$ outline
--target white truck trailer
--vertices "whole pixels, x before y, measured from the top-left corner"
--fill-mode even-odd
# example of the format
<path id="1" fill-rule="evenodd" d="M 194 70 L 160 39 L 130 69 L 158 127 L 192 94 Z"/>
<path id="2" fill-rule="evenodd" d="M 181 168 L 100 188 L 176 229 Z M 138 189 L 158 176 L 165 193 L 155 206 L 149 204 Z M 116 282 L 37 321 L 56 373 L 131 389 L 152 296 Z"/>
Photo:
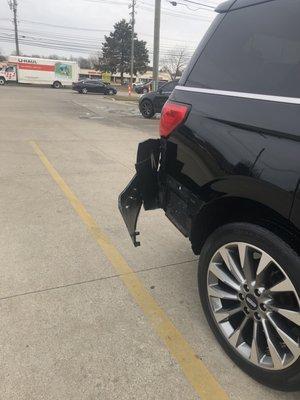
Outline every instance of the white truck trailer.
<path id="1" fill-rule="evenodd" d="M 0 70 L 0 85 L 4 85 L 9 82 L 13 82 L 43 85 L 50 85 L 55 88 L 60 88 L 64 86 L 71 86 L 73 81 L 78 81 L 79 73 L 79 68 L 77 62 L 69 61 L 38 58 L 15 56 L 10 56 L 8 59 L 7 65 Z"/>

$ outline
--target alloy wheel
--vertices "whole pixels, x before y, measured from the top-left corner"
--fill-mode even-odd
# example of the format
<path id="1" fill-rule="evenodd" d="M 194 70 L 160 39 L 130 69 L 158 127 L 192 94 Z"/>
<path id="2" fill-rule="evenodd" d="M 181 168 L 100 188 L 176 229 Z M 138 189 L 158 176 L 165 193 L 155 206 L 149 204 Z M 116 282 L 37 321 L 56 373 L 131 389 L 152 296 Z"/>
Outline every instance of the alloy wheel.
<path id="1" fill-rule="evenodd" d="M 214 255 L 209 264 L 207 275 L 207 285 L 210 308 L 217 326 L 230 345 L 244 358 L 256 366 L 270 370 L 281 370 L 293 364 L 300 357 L 300 304 L 299 297 L 292 282 L 283 269 L 271 256 L 264 251 L 250 244 L 241 242 L 234 242 L 222 246 Z"/>
<path id="2" fill-rule="evenodd" d="M 152 105 L 149 101 L 143 101 L 141 105 L 141 110 L 143 115 L 148 116 L 152 115 L 153 112 Z"/>

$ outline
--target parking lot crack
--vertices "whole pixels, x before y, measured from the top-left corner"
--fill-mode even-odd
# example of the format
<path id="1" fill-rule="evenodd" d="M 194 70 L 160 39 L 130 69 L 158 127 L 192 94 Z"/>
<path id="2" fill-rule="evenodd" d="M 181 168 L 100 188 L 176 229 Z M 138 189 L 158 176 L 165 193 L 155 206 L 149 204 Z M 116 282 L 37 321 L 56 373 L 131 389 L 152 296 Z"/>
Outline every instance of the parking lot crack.
<path id="1" fill-rule="evenodd" d="M 156 266 L 148 268 L 146 268 L 136 271 L 128 273 L 120 274 L 115 274 L 104 277 L 88 280 L 70 283 L 47 288 L 39 289 L 33 291 L 29 291 L 8 296 L 0 297 L 0 301 L 12 299 L 36 294 L 48 292 L 52 291 L 66 288 L 71 287 L 93 283 L 120 277 L 126 275 L 132 275 L 139 274 L 143 272 L 165 268 L 169 267 L 173 267 L 187 263 L 196 261 L 195 260 L 189 260 L 176 263 L 168 264 L 160 266 Z"/>

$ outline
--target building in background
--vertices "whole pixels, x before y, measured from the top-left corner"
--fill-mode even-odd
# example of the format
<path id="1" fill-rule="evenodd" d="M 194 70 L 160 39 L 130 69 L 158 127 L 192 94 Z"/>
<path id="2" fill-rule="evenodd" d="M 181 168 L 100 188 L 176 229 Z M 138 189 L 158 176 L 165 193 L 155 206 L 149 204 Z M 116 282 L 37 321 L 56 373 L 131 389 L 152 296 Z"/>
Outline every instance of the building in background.
<path id="1" fill-rule="evenodd" d="M 101 79 L 102 77 L 102 72 L 90 69 L 84 69 L 80 68 L 79 71 L 79 79 Z"/>

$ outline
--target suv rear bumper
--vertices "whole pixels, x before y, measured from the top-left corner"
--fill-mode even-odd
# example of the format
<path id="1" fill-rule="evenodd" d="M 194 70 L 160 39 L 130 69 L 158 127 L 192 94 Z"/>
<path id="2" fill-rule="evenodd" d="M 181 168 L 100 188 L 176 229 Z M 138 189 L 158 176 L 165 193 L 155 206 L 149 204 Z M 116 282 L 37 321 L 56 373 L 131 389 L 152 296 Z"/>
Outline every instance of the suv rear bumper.
<path id="1" fill-rule="evenodd" d="M 119 196 L 118 206 L 134 245 L 136 248 L 141 243 L 136 239 L 139 234 L 137 230 L 137 223 L 142 204 L 145 210 L 152 210 L 162 208 L 171 222 L 179 229 L 184 236 L 190 237 L 193 221 L 198 214 L 204 203 L 198 197 L 172 177 L 164 172 L 162 156 L 166 152 L 161 150 L 161 143 L 160 139 L 150 139 L 139 144 L 137 155 L 136 169 L 136 173 L 127 186 Z"/>
<path id="2" fill-rule="evenodd" d="M 136 239 L 139 234 L 136 229 L 138 217 L 143 203 L 145 210 L 148 210 L 160 208 L 159 197 L 159 186 L 158 173 L 160 149 L 160 139 L 150 139 L 141 143 L 140 143 L 138 147 L 136 167 L 136 173 L 123 192 L 119 195 L 118 206 L 132 240 L 135 247 L 139 246 L 141 244 Z"/>

